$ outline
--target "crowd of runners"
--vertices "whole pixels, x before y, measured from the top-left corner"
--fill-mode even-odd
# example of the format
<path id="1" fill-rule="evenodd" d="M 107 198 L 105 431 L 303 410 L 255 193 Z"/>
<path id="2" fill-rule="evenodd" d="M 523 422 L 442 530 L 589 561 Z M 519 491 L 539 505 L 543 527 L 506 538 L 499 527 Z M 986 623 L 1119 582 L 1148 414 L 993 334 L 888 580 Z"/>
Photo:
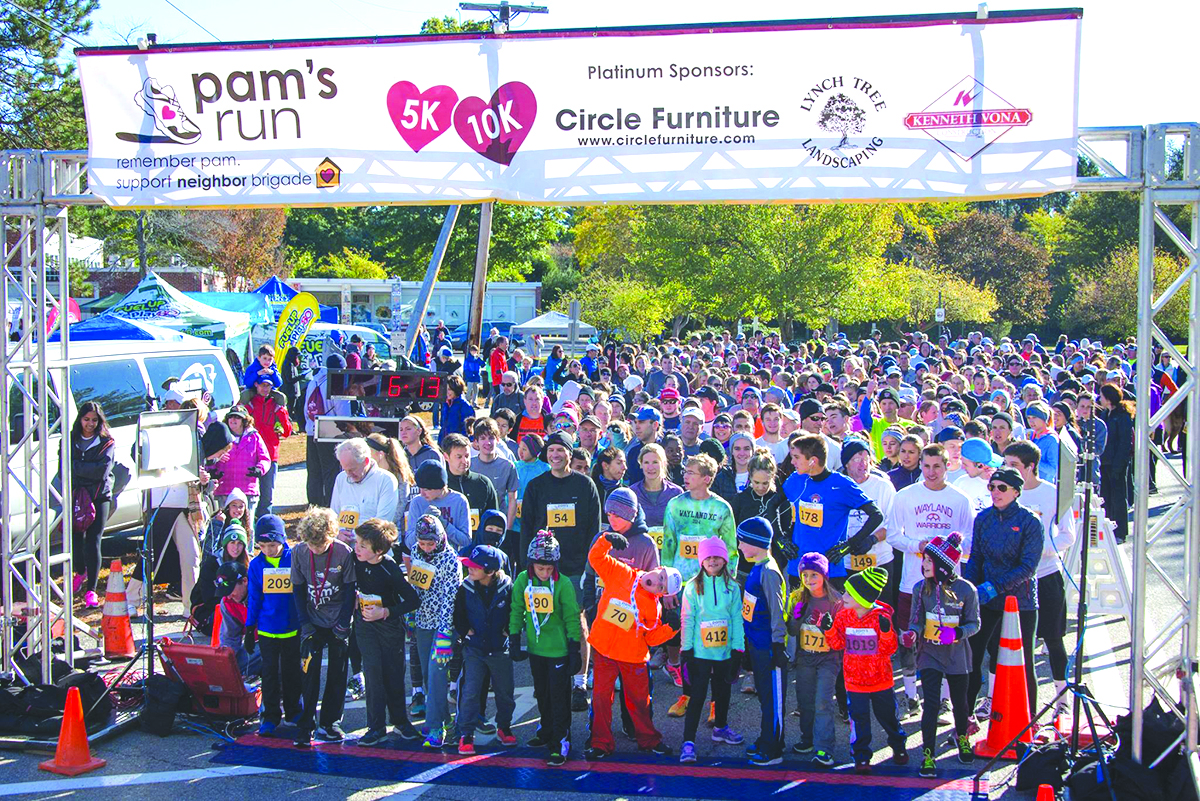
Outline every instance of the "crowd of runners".
<path id="1" fill-rule="evenodd" d="M 385 366 L 338 336 L 326 341 L 325 369 L 301 383 L 295 371 L 278 372 L 268 347 L 246 371 L 244 401 L 219 420 L 199 399 L 168 387 L 163 405 L 196 407 L 206 467 L 201 482 L 164 491 L 151 532 L 169 576 L 177 560 L 185 605 L 201 627 L 220 609 L 219 638 L 263 684 L 262 735 L 294 723 L 294 745 L 341 741 L 345 700 L 366 696 L 367 729 L 358 746 L 382 745 L 390 736 L 471 755 L 480 731 L 514 747 L 514 663 L 528 661 L 540 720 L 528 746 L 543 747 L 551 767 L 574 755 L 600 761 L 615 752 L 613 709 L 639 750 L 691 762 L 702 720 L 715 742 L 744 748 L 751 765 L 774 765 L 786 758 L 833 766 L 837 718 L 849 723 L 856 771 L 870 772 L 873 716 L 898 764 L 907 764 L 905 719 L 921 728 L 920 776 L 935 776 L 938 726 L 951 726 L 959 760 L 972 761 L 972 739 L 988 716 L 1005 597 L 1017 598 L 1026 666 L 1044 647 L 1056 689 L 1066 684 L 1066 557 L 1077 536 L 1072 505 L 1061 500 L 1056 484 L 1092 481 L 1120 542 L 1129 536 L 1133 450 L 1133 344 L 1081 340 L 911 334 L 783 342 L 777 334 L 708 333 L 650 344 L 590 343 L 581 359 L 532 339 L 523 351 L 492 330 L 483 345 L 455 354 L 440 325 L 413 358 L 446 375 L 448 397 L 433 417 L 405 413 L 395 439 L 377 433 L 332 444 L 314 439 L 317 417 L 395 414 L 330 396 L 327 369 Z M 100 513 L 112 492 L 111 444 L 99 404 L 84 405 L 72 435 L 76 485 L 91 488 Z M 308 510 L 290 533 L 271 507 L 280 443 L 294 428 L 307 434 Z M 733 694 L 753 695 L 762 710 L 758 729 L 739 733 L 728 725 Z M 1154 408 L 1177 389 L 1170 357 L 1154 352 Z M 95 589 L 99 533 L 87 529 L 78 584 Z M 659 715 L 684 718 L 683 741 L 670 748 L 655 723 Z M 587 715 L 586 742 L 571 742 L 572 714 Z M 1028 703 L 1037 703 L 1036 673 L 1027 668 Z M 1093 442 L 1097 467 L 1088 475 L 1084 443 Z M 798 726 L 784 727 L 789 708 L 799 710 Z M 142 583 L 134 581 L 129 598 L 136 608 Z"/>

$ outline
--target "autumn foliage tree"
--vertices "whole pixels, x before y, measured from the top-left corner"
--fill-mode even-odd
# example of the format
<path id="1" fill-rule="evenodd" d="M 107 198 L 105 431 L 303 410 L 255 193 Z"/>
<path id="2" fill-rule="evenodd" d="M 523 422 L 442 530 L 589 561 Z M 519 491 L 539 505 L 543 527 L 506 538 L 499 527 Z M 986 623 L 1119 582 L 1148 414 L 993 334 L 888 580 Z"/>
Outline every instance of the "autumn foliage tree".
<path id="1" fill-rule="evenodd" d="M 937 230 L 935 243 L 930 254 L 933 262 L 944 266 L 953 274 L 977 286 L 992 289 L 1000 304 L 995 317 L 999 321 L 1026 328 L 1039 327 L 1045 320 L 1051 297 L 1051 287 L 1048 275 L 1050 255 L 1044 247 L 1014 230 L 1009 220 L 997 214 L 974 212 L 949 222 Z"/>

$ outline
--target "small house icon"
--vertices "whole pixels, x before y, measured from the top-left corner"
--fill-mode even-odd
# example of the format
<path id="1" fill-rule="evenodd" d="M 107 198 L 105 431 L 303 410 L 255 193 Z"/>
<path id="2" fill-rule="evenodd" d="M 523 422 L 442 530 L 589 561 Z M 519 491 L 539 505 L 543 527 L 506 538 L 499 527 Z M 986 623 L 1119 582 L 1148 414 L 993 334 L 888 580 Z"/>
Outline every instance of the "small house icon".
<path id="1" fill-rule="evenodd" d="M 337 187 L 340 183 L 340 178 L 341 168 L 334 162 L 330 159 L 326 158 L 317 166 L 315 174 L 317 188 L 324 188 Z"/>

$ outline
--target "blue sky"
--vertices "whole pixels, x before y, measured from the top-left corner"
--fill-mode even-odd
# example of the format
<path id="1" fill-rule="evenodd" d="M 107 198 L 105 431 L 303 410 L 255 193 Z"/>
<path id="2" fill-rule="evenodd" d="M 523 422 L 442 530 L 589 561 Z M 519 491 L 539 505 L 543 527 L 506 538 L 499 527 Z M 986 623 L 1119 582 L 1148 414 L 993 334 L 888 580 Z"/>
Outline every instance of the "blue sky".
<path id="1" fill-rule="evenodd" d="M 1200 120 L 1200 94 L 1194 78 L 1195 31 L 1200 29 L 1200 4 L 1192 0 L 1097 0 L 1093 2 L 1045 3 L 1046 7 L 1083 6 L 1084 12 L 1080 97 L 1081 126 L 1124 125 Z M 443 0 L 172 0 L 181 9 L 223 41 L 310 38 L 416 33 L 425 18 L 459 14 L 457 3 Z M 522 17 L 513 29 L 556 28 L 946 12 L 960 12 L 976 5 L 971 2 L 916 0 L 809 0 L 805 2 L 768 0 L 536 0 L 551 9 L 549 14 Z M 140 31 L 157 32 L 160 42 L 206 42 L 214 39 L 164 0 L 102 0 L 88 44 L 117 44 Z M 991 10 L 1036 9 L 1036 2 L 990 2 Z M 481 18 L 480 12 L 461 12 L 467 18 Z"/>

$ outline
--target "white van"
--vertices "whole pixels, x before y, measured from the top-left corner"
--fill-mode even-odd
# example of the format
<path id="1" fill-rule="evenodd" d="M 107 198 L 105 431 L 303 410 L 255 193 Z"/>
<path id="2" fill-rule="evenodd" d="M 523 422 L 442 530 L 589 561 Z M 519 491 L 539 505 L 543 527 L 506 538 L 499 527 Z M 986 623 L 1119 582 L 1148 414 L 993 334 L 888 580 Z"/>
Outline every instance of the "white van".
<path id="1" fill-rule="evenodd" d="M 130 469 L 130 484 L 119 497 L 109 518 L 106 531 L 116 531 L 141 525 L 143 521 L 141 498 L 132 452 L 139 414 L 149 409 L 149 396 L 161 397 L 163 382 L 172 377 L 180 379 L 183 391 L 189 395 L 206 390 L 211 393 L 214 407 L 221 417 L 233 405 L 237 396 L 237 382 L 222 349 L 196 338 L 188 337 L 194 342 L 182 343 L 155 341 L 104 341 L 71 343 L 69 364 L 71 395 L 63 401 L 70 406 L 72 420 L 79 405 L 88 399 L 98 402 L 104 410 L 111 432 L 116 440 L 116 459 Z M 9 383 L 10 410 L 8 424 L 11 442 L 16 442 L 25 430 L 20 390 Z M 25 494 L 16 488 L 12 500 L 12 525 L 16 531 L 24 526 Z M 53 343 L 48 358 L 56 393 L 63 366 L 60 353 L 55 359 Z M 57 473 L 60 435 L 51 438 L 48 451 L 55 477 Z M 32 442 L 13 457 L 21 460 L 30 450 Z"/>

